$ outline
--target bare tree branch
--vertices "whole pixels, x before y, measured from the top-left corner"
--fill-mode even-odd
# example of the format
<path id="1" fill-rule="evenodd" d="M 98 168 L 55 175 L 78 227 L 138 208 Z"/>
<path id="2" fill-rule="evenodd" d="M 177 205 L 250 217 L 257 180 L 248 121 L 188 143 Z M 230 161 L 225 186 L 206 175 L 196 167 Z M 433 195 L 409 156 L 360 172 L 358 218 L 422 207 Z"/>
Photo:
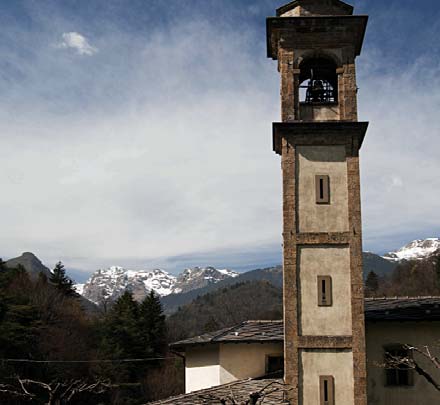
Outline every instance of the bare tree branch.
<path id="1" fill-rule="evenodd" d="M 33 392 L 33 388 L 43 389 L 48 395 L 47 405 L 64 404 L 68 405 L 74 401 L 77 395 L 84 393 L 96 395 L 102 394 L 115 387 L 108 382 L 104 381 L 98 381 L 91 384 L 81 380 L 74 380 L 67 382 L 54 382 L 49 384 L 39 381 L 28 379 L 22 379 L 18 377 L 17 380 L 22 392 L 15 386 L 11 385 L 0 384 L 0 394 L 4 396 L 19 397 L 30 401 L 38 395 Z"/>
<path id="2" fill-rule="evenodd" d="M 382 367 L 387 368 L 391 368 L 398 369 L 404 367 L 413 370 L 421 376 L 438 391 L 440 391 L 440 384 L 436 380 L 426 369 L 422 367 L 416 359 L 412 356 L 394 356 L 389 353 L 386 353 L 386 360 Z M 416 353 L 420 355 L 424 358 L 428 360 L 436 369 L 440 370 L 440 361 L 437 357 L 432 354 L 428 346 L 424 346 L 423 350 L 417 347 L 410 345 L 406 344 L 401 347 L 410 353 Z"/>

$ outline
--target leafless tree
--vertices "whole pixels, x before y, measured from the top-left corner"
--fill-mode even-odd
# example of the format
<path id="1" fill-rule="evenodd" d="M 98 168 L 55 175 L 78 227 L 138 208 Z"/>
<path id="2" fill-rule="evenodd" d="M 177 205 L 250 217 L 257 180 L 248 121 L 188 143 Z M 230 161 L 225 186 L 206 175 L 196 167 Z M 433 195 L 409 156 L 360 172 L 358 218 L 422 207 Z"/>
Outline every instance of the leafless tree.
<path id="1" fill-rule="evenodd" d="M 404 368 L 413 370 L 422 377 L 438 391 L 440 391 L 440 384 L 438 381 L 440 378 L 440 361 L 438 357 L 433 354 L 429 346 L 424 346 L 421 348 L 406 344 L 401 347 L 408 353 L 406 356 L 394 356 L 387 352 L 386 361 L 382 366 L 386 368 Z M 438 372 L 439 376 L 435 376 L 423 366 L 422 366 L 416 357 L 416 353 L 420 357 L 427 360 Z"/>
<path id="2" fill-rule="evenodd" d="M 92 384 L 81 380 L 75 380 L 67 382 L 54 382 L 49 384 L 34 380 L 17 378 L 17 385 L 7 384 L 0 384 L 0 397 L 9 400 L 18 399 L 22 402 L 30 402 L 39 397 L 43 391 L 47 400 L 46 405 L 66 405 L 74 403 L 80 395 L 99 395 L 104 394 L 115 387 L 106 381 L 99 381 Z"/>

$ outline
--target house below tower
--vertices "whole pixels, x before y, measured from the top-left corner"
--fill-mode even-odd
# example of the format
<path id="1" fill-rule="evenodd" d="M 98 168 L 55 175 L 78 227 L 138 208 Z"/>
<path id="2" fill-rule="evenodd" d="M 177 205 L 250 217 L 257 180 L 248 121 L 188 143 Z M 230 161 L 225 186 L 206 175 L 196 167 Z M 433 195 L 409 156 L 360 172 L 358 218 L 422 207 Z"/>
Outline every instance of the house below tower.
<path id="1" fill-rule="evenodd" d="M 186 390 L 187 394 L 154 403 L 179 405 L 190 404 L 219 403 L 214 400 L 224 398 L 232 392 L 239 400 L 248 400 L 251 393 L 272 392 L 265 400 L 264 404 L 288 404 L 287 397 L 288 388 L 283 383 L 283 352 L 284 330 L 283 321 L 248 321 L 239 325 L 174 343 L 170 348 L 185 355 L 185 368 Z M 399 356 L 407 355 L 406 343 L 422 349 L 426 346 L 436 349 L 440 340 L 440 297 L 423 297 L 421 298 L 398 298 L 366 299 L 365 304 L 367 359 L 368 405 L 407 405 L 422 404 L 419 399 L 423 397 L 423 404 L 433 404 L 438 402 L 438 390 L 414 370 L 403 367 L 389 369 L 385 365 L 386 355 Z M 433 376 L 440 374 L 430 361 L 416 354 L 415 359 L 422 368 Z M 202 402 L 211 397 L 212 402 Z"/>

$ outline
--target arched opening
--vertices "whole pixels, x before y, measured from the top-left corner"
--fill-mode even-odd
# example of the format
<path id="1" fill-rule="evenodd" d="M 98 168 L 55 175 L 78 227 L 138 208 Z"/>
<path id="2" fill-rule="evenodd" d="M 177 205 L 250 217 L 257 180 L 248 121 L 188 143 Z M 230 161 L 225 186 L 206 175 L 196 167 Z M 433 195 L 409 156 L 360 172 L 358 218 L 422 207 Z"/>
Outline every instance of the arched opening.
<path id="1" fill-rule="evenodd" d="M 338 103 L 338 79 L 336 71 L 337 66 L 332 60 L 321 57 L 314 57 L 316 58 L 305 59 L 300 65 L 300 101 L 309 104 L 321 104 Z"/>

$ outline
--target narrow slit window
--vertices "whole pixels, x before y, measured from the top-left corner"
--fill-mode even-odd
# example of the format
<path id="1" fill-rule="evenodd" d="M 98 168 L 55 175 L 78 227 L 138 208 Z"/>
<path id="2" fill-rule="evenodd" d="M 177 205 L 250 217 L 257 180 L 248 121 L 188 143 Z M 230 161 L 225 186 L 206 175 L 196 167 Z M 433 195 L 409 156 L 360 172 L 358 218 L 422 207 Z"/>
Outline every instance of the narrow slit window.
<path id="1" fill-rule="evenodd" d="M 318 276 L 318 306 L 332 306 L 332 280 L 330 276 Z"/>
<path id="2" fill-rule="evenodd" d="M 320 376 L 320 405 L 334 405 L 334 389 L 335 391 L 334 384 L 334 377 L 330 376 Z"/>
<path id="3" fill-rule="evenodd" d="M 316 185 L 316 203 L 319 204 L 329 204 L 330 202 L 330 191 L 329 176 L 327 175 L 316 175 L 315 181 Z"/>

